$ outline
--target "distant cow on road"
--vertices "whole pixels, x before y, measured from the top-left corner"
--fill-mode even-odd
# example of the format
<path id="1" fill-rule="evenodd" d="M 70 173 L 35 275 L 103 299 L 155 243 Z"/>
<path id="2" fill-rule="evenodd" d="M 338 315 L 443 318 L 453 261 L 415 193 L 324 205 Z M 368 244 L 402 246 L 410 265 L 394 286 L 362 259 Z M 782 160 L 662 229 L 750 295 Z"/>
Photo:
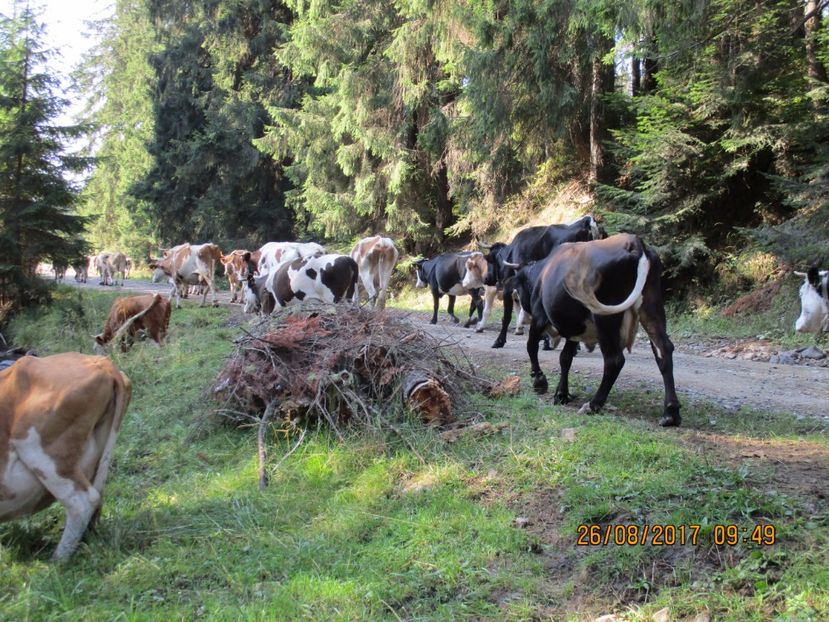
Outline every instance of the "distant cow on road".
<path id="1" fill-rule="evenodd" d="M 429 287 L 433 297 L 433 314 L 430 324 L 437 324 L 439 300 L 444 294 L 448 295 L 447 311 L 455 324 L 460 320 L 453 314 L 456 297 L 460 295 L 470 295 L 472 299 L 468 319 L 463 326 L 468 327 L 473 323 L 473 315 L 477 309 L 479 322 L 484 305 L 480 296 L 480 289 L 483 285 L 481 278 L 487 268 L 483 252 L 468 252 L 446 253 L 431 259 L 423 259 L 416 262 L 416 287 Z"/>
<path id="2" fill-rule="evenodd" d="M 816 267 L 811 267 L 807 273 L 797 272 L 793 274 L 805 278 L 799 293 L 801 301 L 801 313 L 796 322 L 795 328 L 797 332 L 812 332 L 819 336 L 821 332 L 829 332 L 829 270 L 820 270 Z"/>
<path id="3" fill-rule="evenodd" d="M 359 284 L 361 283 L 367 294 L 369 304 L 378 309 L 384 309 L 386 300 L 388 285 L 398 257 L 398 252 L 392 240 L 378 235 L 362 239 L 354 247 L 351 252 L 351 256 L 358 265 L 359 273 L 358 285 L 355 289 L 354 302 L 359 302 Z"/>

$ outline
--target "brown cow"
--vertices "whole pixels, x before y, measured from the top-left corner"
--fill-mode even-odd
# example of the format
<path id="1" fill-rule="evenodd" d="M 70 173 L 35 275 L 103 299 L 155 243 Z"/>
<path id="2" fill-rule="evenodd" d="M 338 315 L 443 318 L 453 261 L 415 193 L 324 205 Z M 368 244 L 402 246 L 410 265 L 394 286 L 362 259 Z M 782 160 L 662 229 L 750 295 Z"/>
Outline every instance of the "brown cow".
<path id="1" fill-rule="evenodd" d="M 398 258 L 398 252 L 392 240 L 378 235 L 365 238 L 359 241 L 351 251 L 351 256 L 358 265 L 359 273 L 358 287 L 355 288 L 354 299 L 355 303 L 359 302 L 359 282 L 363 285 L 368 297 L 369 305 L 373 305 L 378 309 L 384 309 L 389 281 Z"/>
<path id="2" fill-rule="evenodd" d="M 32 514 L 46 508 L 57 499 L 66 509 L 66 522 L 62 536 L 53 555 L 54 560 L 63 560 L 73 553 L 92 518 L 101 507 L 103 492 L 118 432 L 131 397 L 131 382 L 108 358 L 70 352 L 42 358 L 25 356 L 0 374 L 0 510 L 0 520 L 8 520 Z"/>
<path id="3" fill-rule="evenodd" d="M 141 330 L 145 330 L 151 339 L 160 347 L 167 333 L 171 311 L 171 306 L 169 301 L 163 299 L 160 294 L 146 294 L 115 299 L 113 303 L 106 323 L 103 332 L 95 337 L 95 341 L 99 346 L 104 346 L 113 340 L 118 341 L 123 335 L 128 338 L 121 343 L 121 351 L 126 351 L 131 343 L 133 337 Z"/>

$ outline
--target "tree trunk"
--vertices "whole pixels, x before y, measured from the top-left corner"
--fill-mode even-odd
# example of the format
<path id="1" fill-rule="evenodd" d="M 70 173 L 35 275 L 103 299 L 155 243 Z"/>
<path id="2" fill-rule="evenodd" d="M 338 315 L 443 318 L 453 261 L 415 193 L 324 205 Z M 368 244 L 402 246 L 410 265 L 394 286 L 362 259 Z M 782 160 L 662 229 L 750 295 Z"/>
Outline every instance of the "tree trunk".
<path id="1" fill-rule="evenodd" d="M 604 55 L 612 49 L 612 41 L 602 36 L 598 41 L 591 67 L 590 104 L 590 157 L 589 182 L 593 184 L 606 181 L 606 166 L 603 142 L 607 139 L 607 122 L 605 106 L 603 100 L 605 94 L 613 91 L 614 85 L 614 67 L 604 65 L 602 61 Z"/>
<path id="2" fill-rule="evenodd" d="M 649 36 L 647 42 L 646 48 L 648 53 L 642 60 L 641 92 L 645 94 L 651 94 L 655 92 L 657 87 L 656 80 L 656 74 L 658 70 L 657 51 L 658 53 L 655 37 Z"/>
<path id="3" fill-rule="evenodd" d="M 641 59 L 637 57 L 632 57 L 631 62 L 631 95 L 635 97 L 641 93 Z"/>
<path id="4" fill-rule="evenodd" d="M 436 178 L 436 201 L 437 205 L 435 215 L 435 226 L 438 233 L 439 240 L 443 241 L 445 237 L 444 229 L 454 224 L 453 204 L 450 195 L 450 190 L 448 178 L 448 171 L 446 163 L 443 159 L 440 163 Z"/>
<path id="5" fill-rule="evenodd" d="M 816 38 L 821 27 L 821 13 L 818 9 L 819 0 L 806 0 L 805 5 L 805 15 L 810 16 L 805 22 L 805 46 L 808 65 L 808 74 L 809 78 L 825 83 L 829 81 L 826 68 L 820 61 L 817 56 L 817 47 Z"/>

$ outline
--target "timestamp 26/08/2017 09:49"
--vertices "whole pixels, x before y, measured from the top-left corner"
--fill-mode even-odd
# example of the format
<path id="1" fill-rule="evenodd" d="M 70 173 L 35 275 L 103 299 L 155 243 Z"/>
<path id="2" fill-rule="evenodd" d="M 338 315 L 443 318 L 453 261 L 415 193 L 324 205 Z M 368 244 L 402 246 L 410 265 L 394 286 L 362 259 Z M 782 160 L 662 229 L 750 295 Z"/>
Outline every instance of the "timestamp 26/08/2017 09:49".
<path id="1" fill-rule="evenodd" d="M 624 546 L 675 546 L 711 544 L 719 546 L 734 546 L 741 543 L 762 546 L 770 546 L 776 543 L 776 527 L 771 524 L 759 524 L 744 526 L 733 524 L 717 524 L 706 526 L 698 524 L 679 525 L 667 524 L 580 524 L 577 528 L 577 546 L 605 546 L 609 545 Z"/>

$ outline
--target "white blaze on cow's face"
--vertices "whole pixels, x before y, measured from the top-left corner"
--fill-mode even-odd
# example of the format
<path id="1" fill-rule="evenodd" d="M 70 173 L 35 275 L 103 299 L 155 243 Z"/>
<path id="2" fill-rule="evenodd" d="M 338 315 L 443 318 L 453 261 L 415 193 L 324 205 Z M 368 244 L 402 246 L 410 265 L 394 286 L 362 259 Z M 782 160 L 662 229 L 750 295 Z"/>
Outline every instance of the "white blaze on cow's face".
<path id="1" fill-rule="evenodd" d="M 822 288 L 825 292 L 829 278 L 829 271 L 819 271 L 815 270 L 806 276 L 800 289 L 801 313 L 796 322 L 796 331 L 806 333 L 810 332 L 819 333 L 820 331 L 829 332 L 829 301 L 817 288 Z"/>
<path id="2" fill-rule="evenodd" d="M 467 259 L 465 263 L 466 270 L 463 278 L 461 284 L 466 289 L 472 289 L 484 286 L 484 279 L 487 275 L 488 265 L 483 253 L 475 251 Z"/>

